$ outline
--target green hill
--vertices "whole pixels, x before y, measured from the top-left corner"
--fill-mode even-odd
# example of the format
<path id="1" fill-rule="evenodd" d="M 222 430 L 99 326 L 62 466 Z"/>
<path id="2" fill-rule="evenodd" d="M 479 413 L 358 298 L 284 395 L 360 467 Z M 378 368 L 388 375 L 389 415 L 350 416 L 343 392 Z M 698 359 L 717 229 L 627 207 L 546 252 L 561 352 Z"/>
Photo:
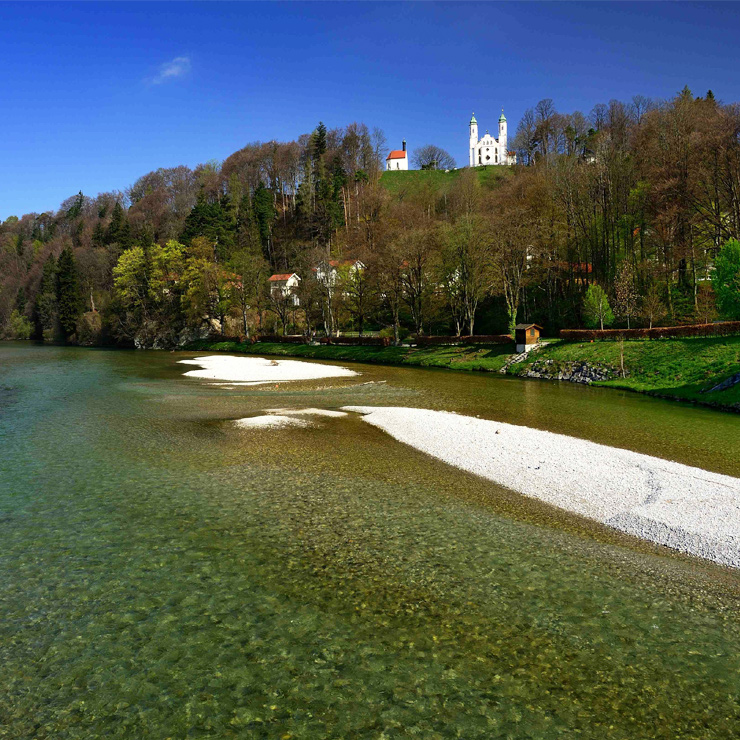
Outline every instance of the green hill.
<path id="1" fill-rule="evenodd" d="M 433 170 L 385 171 L 381 177 L 381 183 L 392 195 L 411 195 L 425 188 L 429 188 L 442 194 L 448 191 L 466 168 L 459 168 L 450 171 Z M 485 188 L 493 188 L 500 182 L 511 175 L 513 167 L 490 166 L 475 168 L 480 184 Z"/>

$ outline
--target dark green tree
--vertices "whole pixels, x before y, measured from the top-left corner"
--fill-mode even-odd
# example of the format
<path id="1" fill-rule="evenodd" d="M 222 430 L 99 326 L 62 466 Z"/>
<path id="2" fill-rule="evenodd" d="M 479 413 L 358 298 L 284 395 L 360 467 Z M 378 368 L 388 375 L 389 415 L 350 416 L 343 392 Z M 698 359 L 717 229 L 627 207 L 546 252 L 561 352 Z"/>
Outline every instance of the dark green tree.
<path id="1" fill-rule="evenodd" d="M 42 339 L 45 333 L 54 330 L 56 322 L 56 261 L 53 254 L 49 254 L 43 268 L 41 280 L 34 307 L 34 322 L 36 326 L 36 335 Z"/>
<path id="2" fill-rule="evenodd" d="M 254 192 L 253 205 L 254 214 L 264 255 L 272 265 L 273 262 L 272 237 L 275 214 L 274 199 L 272 194 L 261 181 Z"/>
<path id="3" fill-rule="evenodd" d="M 72 250 L 67 246 L 60 255 L 57 266 L 57 307 L 59 323 L 63 335 L 67 338 L 75 332 L 77 321 L 82 311 L 83 304 L 79 278 Z"/>
<path id="4" fill-rule="evenodd" d="M 105 235 L 105 243 L 108 245 L 117 244 L 122 251 L 131 247 L 133 243 L 132 231 L 125 212 L 120 203 L 116 202 L 112 211 L 111 220 Z"/>
<path id="5" fill-rule="evenodd" d="M 93 230 L 92 237 L 91 241 L 93 246 L 99 248 L 105 245 L 106 237 L 105 230 L 101 222 L 99 220 L 95 226 Z"/>
<path id="6" fill-rule="evenodd" d="M 204 237 L 214 245 L 217 258 L 221 262 L 226 261 L 233 252 L 237 227 L 237 221 L 228 196 L 224 196 L 217 200 L 209 201 L 205 195 L 205 191 L 201 190 L 195 205 L 186 218 L 181 238 L 182 242 L 189 245 L 196 237 Z"/>
<path id="7" fill-rule="evenodd" d="M 17 293 L 16 297 L 15 306 L 19 313 L 24 313 L 25 311 L 27 301 L 24 287 L 20 286 Z"/>
<path id="8" fill-rule="evenodd" d="M 66 213 L 66 219 L 69 221 L 73 221 L 79 217 L 82 213 L 84 202 L 84 197 L 82 191 L 79 191 L 73 203 L 69 208 Z"/>
<path id="9" fill-rule="evenodd" d="M 312 155 L 314 161 L 320 160 L 327 150 L 327 130 L 323 122 L 320 122 L 312 135 L 311 143 Z"/>

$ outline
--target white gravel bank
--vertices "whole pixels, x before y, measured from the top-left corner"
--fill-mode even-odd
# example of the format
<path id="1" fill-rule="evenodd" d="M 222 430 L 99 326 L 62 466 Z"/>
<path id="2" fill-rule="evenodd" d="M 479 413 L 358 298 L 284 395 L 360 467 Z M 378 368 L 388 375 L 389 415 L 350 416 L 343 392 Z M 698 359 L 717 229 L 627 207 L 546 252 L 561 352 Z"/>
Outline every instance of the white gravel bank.
<path id="1" fill-rule="evenodd" d="M 311 426 L 311 422 L 307 420 L 285 415 L 259 415 L 261 416 L 247 417 L 233 421 L 238 426 L 242 428 L 253 428 L 257 429 L 278 428 L 289 426 L 298 427 L 304 427 Z"/>
<path id="2" fill-rule="evenodd" d="M 363 414 L 366 421 L 384 430 L 396 439 L 459 468 L 484 477 L 521 493 L 645 539 L 726 565 L 740 567 L 740 479 L 633 452 L 559 434 L 439 411 L 396 407 L 372 407 L 348 406 L 343 409 Z"/>
<path id="3" fill-rule="evenodd" d="M 274 360 L 256 357 L 241 357 L 225 355 L 216 355 L 178 361 L 182 364 L 195 365 L 202 369 L 185 372 L 185 376 L 210 380 L 227 381 L 244 385 L 252 385 L 300 380 L 309 380 L 334 377 L 348 377 L 358 375 L 355 371 L 343 367 L 292 360 Z"/>
<path id="4" fill-rule="evenodd" d="M 314 426 L 314 422 L 304 417 L 328 417 L 332 418 L 349 416 L 347 412 L 316 408 L 283 408 L 279 409 L 267 409 L 265 415 L 243 418 L 234 421 L 236 425 L 243 428 L 278 428 L 287 426 L 302 427 Z"/>

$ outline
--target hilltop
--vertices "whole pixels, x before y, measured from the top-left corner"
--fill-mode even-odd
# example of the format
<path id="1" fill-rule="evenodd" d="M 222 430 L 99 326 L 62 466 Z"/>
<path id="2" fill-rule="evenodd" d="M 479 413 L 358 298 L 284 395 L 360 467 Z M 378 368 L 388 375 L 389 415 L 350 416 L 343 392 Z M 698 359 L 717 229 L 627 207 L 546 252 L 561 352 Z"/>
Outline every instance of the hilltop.
<path id="1" fill-rule="evenodd" d="M 381 177 L 381 185 L 394 196 L 413 195 L 425 188 L 431 189 L 441 195 L 448 193 L 459 179 L 461 175 L 468 168 L 458 168 L 450 171 L 433 170 L 385 171 Z M 472 169 L 478 177 L 478 181 L 484 189 L 492 189 L 511 177 L 514 167 L 492 166 L 487 167 L 479 167 Z"/>

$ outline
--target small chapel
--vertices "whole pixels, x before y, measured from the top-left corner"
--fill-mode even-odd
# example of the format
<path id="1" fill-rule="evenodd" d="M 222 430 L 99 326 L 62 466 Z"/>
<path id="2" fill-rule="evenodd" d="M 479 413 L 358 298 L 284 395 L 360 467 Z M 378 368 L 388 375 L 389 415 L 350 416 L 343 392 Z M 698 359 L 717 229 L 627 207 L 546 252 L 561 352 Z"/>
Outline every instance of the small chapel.
<path id="1" fill-rule="evenodd" d="M 498 123 L 498 138 L 494 138 L 487 130 L 482 138 L 478 139 L 478 123 L 473 113 L 469 126 L 470 135 L 469 154 L 469 166 L 474 167 L 492 165 L 512 165 L 516 163 L 516 153 L 508 151 L 507 130 L 507 121 L 502 108 L 502 110 Z"/>

